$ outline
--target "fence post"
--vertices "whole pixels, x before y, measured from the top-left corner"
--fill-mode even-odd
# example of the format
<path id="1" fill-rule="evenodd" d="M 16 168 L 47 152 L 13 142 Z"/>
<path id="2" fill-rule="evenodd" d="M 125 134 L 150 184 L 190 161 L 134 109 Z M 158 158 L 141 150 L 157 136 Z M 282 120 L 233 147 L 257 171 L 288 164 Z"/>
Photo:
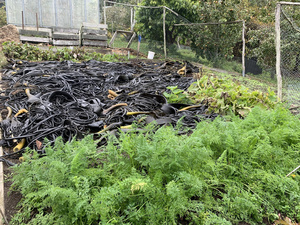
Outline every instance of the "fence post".
<path id="1" fill-rule="evenodd" d="M 24 31 L 25 26 L 24 28 L 24 11 L 21 11 L 22 17 L 22 28 Z"/>
<path id="2" fill-rule="evenodd" d="M 131 15 L 130 19 L 131 25 L 131 31 L 133 31 L 133 7 L 131 7 Z"/>
<path id="3" fill-rule="evenodd" d="M 244 78 L 245 76 L 245 22 L 243 19 L 242 25 L 243 23 L 242 34 L 242 39 L 243 43 L 242 50 L 242 74 Z"/>
<path id="4" fill-rule="evenodd" d="M 281 8 L 281 4 L 279 3 L 277 3 L 275 17 L 275 27 L 276 37 L 275 41 L 276 49 L 276 66 L 277 84 L 277 88 L 278 88 L 277 92 L 277 96 L 279 100 L 282 100 L 282 80 L 280 64 L 281 64 L 281 53 L 280 42 L 281 38 L 280 29 L 280 20 Z"/>
<path id="5" fill-rule="evenodd" d="M 166 42 L 166 28 L 165 24 L 166 12 L 166 8 L 164 5 L 163 10 L 163 26 L 164 40 L 164 50 L 165 60 L 167 57 Z"/>
<path id="6" fill-rule="evenodd" d="M 39 27 L 38 18 L 38 13 L 36 13 L 36 25 L 37 31 L 39 31 Z"/>
<path id="7" fill-rule="evenodd" d="M 26 23 L 26 16 L 25 7 L 24 0 L 22 0 L 22 15 L 23 21 L 25 23 L 23 23 L 25 27 Z"/>

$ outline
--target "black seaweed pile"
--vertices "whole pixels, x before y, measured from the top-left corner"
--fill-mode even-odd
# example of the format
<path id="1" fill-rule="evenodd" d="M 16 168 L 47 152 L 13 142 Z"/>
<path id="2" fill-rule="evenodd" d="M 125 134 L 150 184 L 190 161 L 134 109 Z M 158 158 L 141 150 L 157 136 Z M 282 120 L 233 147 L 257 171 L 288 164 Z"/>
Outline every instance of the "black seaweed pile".
<path id="1" fill-rule="evenodd" d="M 2 85 L 4 89 L 1 98 L 1 106 L 2 112 L 7 112 L 7 116 L 1 123 L 3 138 L 1 145 L 11 148 L 16 152 L 22 152 L 25 146 L 29 147 L 43 153 L 43 142 L 46 137 L 52 143 L 58 136 L 62 136 L 65 141 L 70 141 L 75 135 L 78 139 L 89 133 L 100 133 L 116 129 L 130 129 L 130 125 L 137 120 L 147 123 L 154 121 L 159 125 L 168 124 L 175 125 L 180 118 L 183 126 L 193 127 L 204 118 L 214 119 L 216 114 L 210 115 L 206 114 L 207 105 L 200 105 L 183 110 L 179 110 L 189 105 L 181 104 L 169 104 L 162 94 L 168 86 L 177 86 L 185 91 L 193 81 L 192 75 L 198 72 L 197 68 L 186 62 L 185 77 L 177 74 L 184 64 L 177 62 L 162 62 L 158 63 L 141 61 L 126 63 L 116 63 L 92 61 L 77 63 L 68 61 L 58 62 L 49 61 L 40 63 L 20 61 L 15 61 L 8 65 L 3 71 Z"/>

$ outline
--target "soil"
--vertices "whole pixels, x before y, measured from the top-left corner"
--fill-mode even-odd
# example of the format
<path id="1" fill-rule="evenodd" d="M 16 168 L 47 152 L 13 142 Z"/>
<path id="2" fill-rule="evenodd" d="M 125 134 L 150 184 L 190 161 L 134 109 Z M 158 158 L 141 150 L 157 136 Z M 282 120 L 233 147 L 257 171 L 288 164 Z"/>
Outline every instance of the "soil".
<path id="1" fill-rule="evenodd" d="M 5 178 L 4 187 L 4 196 L 5 212 L 5 216 L 8 222 L 10 222 L 11 219 L 16 212 L 17 214 L 18 208 L 18 204 L 21 199 L 22 195 L 19 192 L 15 191 L 11 191 L 10 189 L 12 182 L 7 179 L 10 179 L 11 178 L 11 174 L 12 174 L 11 168 L 7 167 L 4 163 L 4 180 Z"/>
<path id="2" fill-rule="evenodd" d="M 2 43 L 4 42 L 11 41 L 19 43 L 20 42 L 19 33 L 16 27 L 17 26 L 11 25 L 7 25 L 0 28 L 0 51 L 2 48 Z"/>
<path id="3" fill-rule="evenodd" d="M 131 48 L 115 48 L 111 49 L 112 53 L 119 55 L 128 55 L 128 53 L 129 51 L 131 55 L 135 55 L 135 56 L 139 55 L 141 57 L 147 58 L 147 56 L 146 55 Z"/>

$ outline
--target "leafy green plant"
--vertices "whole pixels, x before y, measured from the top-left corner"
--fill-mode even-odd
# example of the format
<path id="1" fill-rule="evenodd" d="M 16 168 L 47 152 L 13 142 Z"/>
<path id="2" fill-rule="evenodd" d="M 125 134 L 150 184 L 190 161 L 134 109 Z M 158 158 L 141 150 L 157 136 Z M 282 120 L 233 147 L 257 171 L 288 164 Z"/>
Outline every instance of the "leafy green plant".
<path id="1" fill-rule="evenodd" d="M 245 87 L 241 85 L 238 85 L 231 80 L 223 79 L 216 76 L 204 75 L 198 80 L 190 86 L 187 93 L 187 97 L 191 99 L 196 103 L 206 101 L 209 105 L 209 110 L 218 113 L 223 114 L 227 114 L 231 111 L 242 116 L 244 116 L 249 113 L 254 106 L 260 106 L 264 108 L 274 108 L 276 101 L 276 97 L 274 92 L 269 89 L 268 93 L 264 93 L 257 90 L 251 92 Z"/>
<path id="2" fill-rule="evenodd" d="M 14 167 L 13 188 L 23 194 L 20 211 L 13 217 L 12 224 L 208 224 L 237 224 L 242 221 L 251 224 L 261 224 L 265 218 L 271 222 L 278 219 L 278 212 L 294 220 L 300 220 L 300 179 L 298 174 L 294 177 L 286 177 L 287 174 L 299 165 L 300 151 L 300 120 L 290 114 L 287 109 L 276 107 L 272 112 L 255 107 L 244 120 L 234 116 L 229 123 L 218 117 L 214 122 L 202 121 L 190 135 L 177 135 L 178 131 L 170 127 L 153 128 L 152 124 L 134 132 L 120 133 L 119 138 L 107 134 L 108 142 L 106 146 L 98 147 L 90 135 L 82 140 L 64 144 L 61 139 L 57 140 L 54 147 L 47 145 L 46 156 L 41 157 L 35 152 L 28 150 L 23 164 Z"/>
<path id="3" fill-rule="evenodd" d="M 76 48 L 72 49 L 66 48 L 60 49 L 56 49 L 51 45 L 48 50 L 41 50 L 36 46 L 28 44 L 24 44 L 11 42 L 5 42 L 1 45 L 3 45 L 3 52 L 7 58 L 24 60 L 33 61 L 39 61 L 56 60 L 60 61 L 67 60 L 78 61 L 89 60 L 94 59 L 100 61 L 119 61 L 126 58 L 124 57 L 118 56 L 114 54 L 112 55 L 105 55 L 98 53 L 85 51 L 85 48 Z"/>
<path id="4" fill-rule="evenodd" d="M 185 91 L 180 89 L 176 86 L 170 86 L 166 88 L 170 90 L 170 93 L 166 92 L 163 93 L 163 94 L 167 99 L 169 103 L 191 103 L 191 101 L 184 92 Z"/>

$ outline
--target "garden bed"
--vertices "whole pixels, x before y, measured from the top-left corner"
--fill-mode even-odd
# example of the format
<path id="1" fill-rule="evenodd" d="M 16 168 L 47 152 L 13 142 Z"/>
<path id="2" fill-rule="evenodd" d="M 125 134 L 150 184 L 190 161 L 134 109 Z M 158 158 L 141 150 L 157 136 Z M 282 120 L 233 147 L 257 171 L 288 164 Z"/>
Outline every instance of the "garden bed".
<path id="1" fill-rule="evenodd" d="M 112 63 L 92 61 L 76 63 L 68 61 L 56 62 L 29 62 L 17 60 L 8 65 L 4 71 L 5 90 L 1 108 L 5 122 L 0 123 L 5 136 L 2 141 L 6 154 L 2 159 L 14 163 L 25 162 L 13 171 L 14 188 L 21 192 L 14 192 L 8 199 L 7 218 L 16 213 L 15 205 L 23 193 L 22 209 L 13 220 L 13 224 L 28 223 L 48 224 L 63 223 L 90 223 L 109 222 L 138 224 L 154 223 L 201 224 L 202 220 L 209 224 L 270 224 L 279 217 L 278 212 L 297 221 L 299 213 L 299 179 L 297 173 L 290 177 L 285 175 L 298 165 L 299 151 L 299 121 L 286 110 L 279 107 L 272 111 L 265 110 L 274 107 L 272 92 L 266 95 L 258 91 L 249 94 L 247 89 L 232 84 L 211 74 L 207 76 L 189 63 L 169 62 L 154 62 L 147 60 L 137 60 L 125 63 Z M 210 103 L 216 103 L 213 108 L 223 113 L 229 113 L 234 105 L 237 109 L 248 108 L 248 116 L 235 110 L 230 117 L 220 117 L 211 110 Z M 27 145 L 33 150 L 23 154 Z M 257 104 L 267 109 L 252 108 Z M 10 171 L 6 168 L 5 172 L 8 177 Z M 7 182 L 6 190 L 12 184 Z"/>

